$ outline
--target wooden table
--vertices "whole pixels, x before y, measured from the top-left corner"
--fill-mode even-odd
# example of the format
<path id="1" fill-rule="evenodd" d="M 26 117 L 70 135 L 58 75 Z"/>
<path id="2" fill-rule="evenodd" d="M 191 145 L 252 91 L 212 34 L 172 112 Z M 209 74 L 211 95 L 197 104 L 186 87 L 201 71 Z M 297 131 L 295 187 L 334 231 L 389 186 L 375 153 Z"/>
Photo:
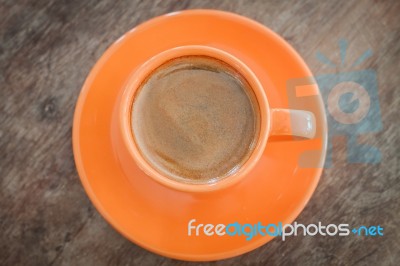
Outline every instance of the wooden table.
<path id="1" fill-rule="evenodd" d="M 377 76 L 382 128 L 378 133 L 364 133 L 357 140 L 380 149 L 383 160 L 377 164 L 346 164 L 346 136 L 334 138 L 333 166 L 325 170 L 315 194 L 305 209 L 296 220 L 301 223 L 346 223 L 360 225 L 380 225 L 384 227 L 384 236 L 380 237 L 289 237 L 285 242 L 277 239 L 245 255 L 214 263 L 221 265 L 241 264 L 248 265 L 400 265 L 400 229 L 399 135 L 400 77 L 399 73 L 400 53 L 400 1 L 229 1 L 39 1 L 27 0 L 23 1 L 1 0 L 0 5 L 0 231 L 0 265 L 117 265 L 140 264 L 146 265 L 191 264 L 161 257 L 132 244 L 109 226 L 94 208 L 84 192 L 75 168 L 71 145 L 71 128 L 75 103 L 85 78 L 96 61 L 113 41 L 130 29 L 152 17 L 178 10 L 198 8 L 213 8 L 235 12 L 260 22 L 283 36 L 303 57 L 315 75 L 352 71 L 351 63 L 369 48 L 374 54 L 354 70 L 372 69 Z M 349 44 L 345 64 L 341 66 L 338 40 L 346 38 Z M 317 50 L 326 55 L 337 65 L 332 68 L 316 59 Z"/>

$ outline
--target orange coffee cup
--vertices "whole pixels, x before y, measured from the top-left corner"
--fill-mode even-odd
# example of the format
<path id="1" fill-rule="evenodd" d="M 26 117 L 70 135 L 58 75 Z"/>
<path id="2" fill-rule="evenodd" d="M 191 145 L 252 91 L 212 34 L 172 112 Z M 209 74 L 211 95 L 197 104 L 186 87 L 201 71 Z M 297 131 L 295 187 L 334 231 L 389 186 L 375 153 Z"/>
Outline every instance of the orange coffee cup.
<path id="1" fill-rule="evenodd" d="M 119 156 L 122 167 L 128 170 L 130 164 L 135 164 L 151 178 L 161 184 L 179 191 L 196 192 L 207 192 L 225 188 L 234 184 L 246 176 L 249 172 L 257 163 L 264 151 L 270 136 L 290 135 L 305 138 L 313 138 L 316 130 L 315 118 L 312 112 L 302 110 L 282 109 L 276 109 L 270 108 L 265 91 L 271 88 L 263 88 L 258 78 L 250 68 L 235 56 L 223 50 L 212 47 L 201 45 L 189 45 L 174 48 L 164 51 L 152 57 L 146 62 L 138 68 L 130 78 L 119 96 L 115 109 L 113 128 L 115 149 Z M 157 171 L 148 161 L 144 159 L 137 144 L 135 143 L 131 125 L 131 114 L 132 106 L 135 94 L 143 81 L 158 67 L 164 63 L 175 58 L 192 55 L 209 56 L 220 60 L 228 64 L 241 74 L 247 81 L 250 85 L 255 95 L 259 105 L 260 115 L 260 126 L 259 135 L 255 147 L 247 161 L 235 172 L 231 175 L 220 180 L 196 184 L 183 182 L 173 179 Z"/>

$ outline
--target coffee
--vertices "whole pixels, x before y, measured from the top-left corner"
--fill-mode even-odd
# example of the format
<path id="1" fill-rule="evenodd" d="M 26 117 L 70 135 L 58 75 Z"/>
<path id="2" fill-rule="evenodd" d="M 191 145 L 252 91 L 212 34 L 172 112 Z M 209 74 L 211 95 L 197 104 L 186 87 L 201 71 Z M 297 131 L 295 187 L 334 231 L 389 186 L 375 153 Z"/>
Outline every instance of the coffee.
<path id="1" fill-rule="evenodd" d="M 156 170 L 167 177 L 186 183 L 203 183 L 215 181 L 233 174 L 248 160 L 258 140 L 260 121 L 259 107 L 255 96 L 248 82 L 234 68 L 215 58 L 204 56 L 186 56 L 170 60 L 154 70 L 142 83 L 138 89 L 133 100 L 131 120 L 132 135 L 144 159 Z"/>

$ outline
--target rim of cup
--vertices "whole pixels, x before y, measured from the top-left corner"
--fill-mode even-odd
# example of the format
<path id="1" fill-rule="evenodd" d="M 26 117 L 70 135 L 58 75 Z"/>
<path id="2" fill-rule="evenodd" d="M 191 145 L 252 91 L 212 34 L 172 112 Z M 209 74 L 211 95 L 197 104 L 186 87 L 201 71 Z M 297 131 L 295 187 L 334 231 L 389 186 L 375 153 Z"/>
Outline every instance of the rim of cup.
<path id="1" fill-rule="evenodd" d="M 213 191 L 231 186 L 244 178 L 253 168 L 263 154 L 268 138 L 270 130 L 270 119 L 271 113 L 267 98 L 263 87 L 257 77 L 249 67 L 238 58 L 227 52 L 217 48 L 201 45 L 189 45 L 185 46 L 181 46 L 166 50 L 152 57 L 136 70 L 130 78 L 124 88 L 120 103 L 119 118 L 119 129 L 122 134 L 123 141 L 130 155 L 139 168 L 154 180 L 161 184 L 176 190 L 191 192 L 206 192 Z M 157 68 L 166 62 L 172 59 L 192 55 L 207 56 L 215 58 L 224 62 L 231 66 L 244 77 L 249 84 L 254 93 L 258 103 L 260 118 L 260 126 L 255 146 L 249 157 L 237 171 L 232 174 L 217 180 L 210 179 L 209 181 L 202 183 L 198 183 L 182 182 L 169 177 L 157 171 L 142 155 L 139 148 L 135 142 L 131 126 L 131 112 L 136 92 L 144 80 Z"/>

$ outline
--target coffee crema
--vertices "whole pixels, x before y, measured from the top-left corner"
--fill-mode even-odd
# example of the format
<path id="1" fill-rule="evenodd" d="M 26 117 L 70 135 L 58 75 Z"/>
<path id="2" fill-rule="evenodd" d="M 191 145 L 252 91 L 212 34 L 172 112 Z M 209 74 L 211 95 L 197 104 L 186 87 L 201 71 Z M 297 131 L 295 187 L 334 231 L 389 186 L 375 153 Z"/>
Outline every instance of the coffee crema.
<path id="1" fill-rule="evenodd" d="M 213 182 L 231 175 L 238 171 L 243 164 L 247 161 L 254 149 L 259 136 L 260 120 L 259 106 L 253 91 L 245 78 L 229 65 L 215 58 L 204 56 L 185 56 L 170 60 L 154 70 L 142 83 L 136 93 L 132 103 L 131 124 L 133 138 L 144 159 L 158 172 L 177 181 L 188 183 L 204 183 Z"/>

